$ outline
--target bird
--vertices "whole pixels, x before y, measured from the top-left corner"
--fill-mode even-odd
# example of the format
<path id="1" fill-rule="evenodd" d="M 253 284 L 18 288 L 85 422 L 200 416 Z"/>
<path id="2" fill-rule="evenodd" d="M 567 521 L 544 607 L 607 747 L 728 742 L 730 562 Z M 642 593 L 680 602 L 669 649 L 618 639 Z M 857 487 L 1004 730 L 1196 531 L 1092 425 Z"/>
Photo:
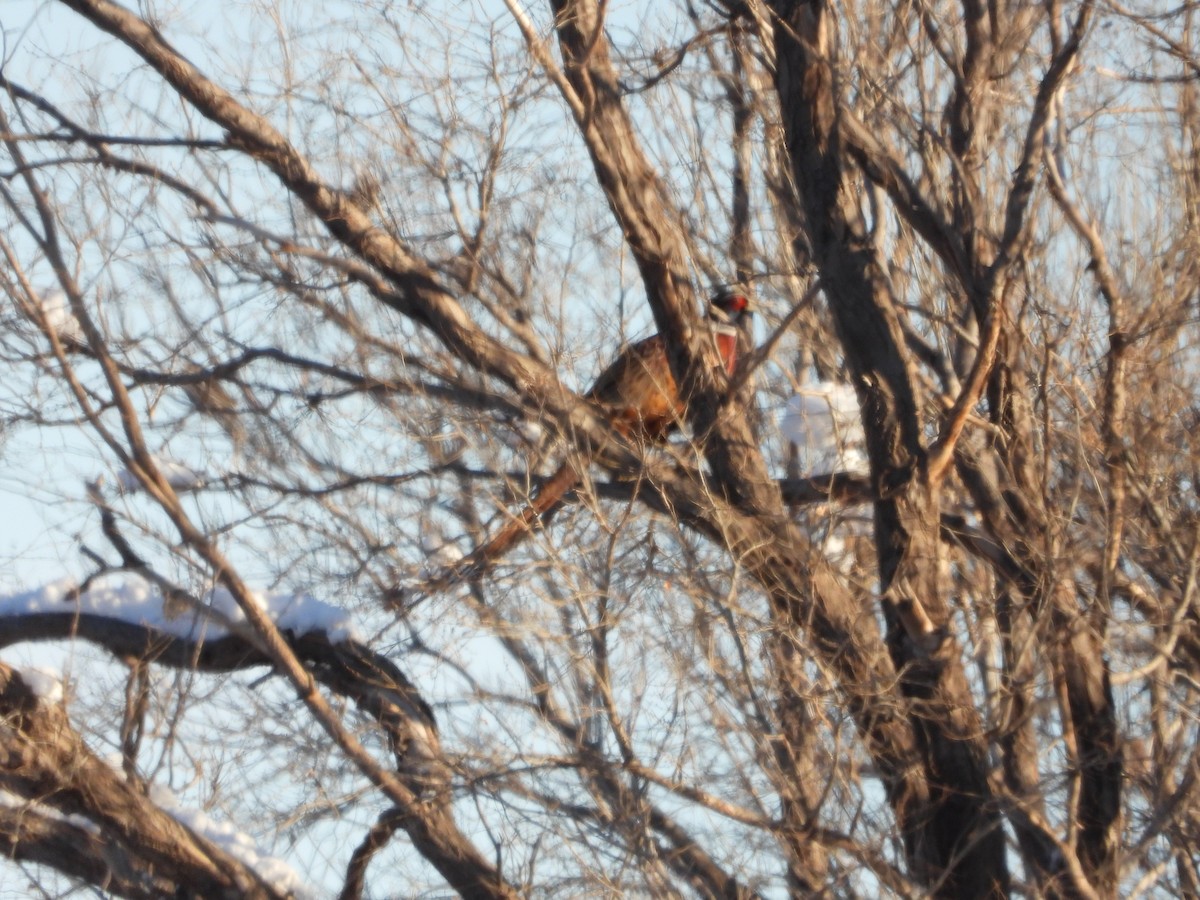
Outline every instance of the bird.
<path id="1" fill-rule="evenodd" d="M 687 408 L 671 370 L 665 337 L 659 333 L 626 346 L 596 379 L 584 397 L 600 407 L 609 423 L 627 438 L 662 443 L 683 421 Z M 532 529 L 535 522 L 546 519 L 581 480 L 581 473 L 570 460 L 564 461 L 542 485 L 528 505 L 501 528 L 492 538 L 427 582 L 425 593 L 433 593 L 470 577 L 477 577 Z M 706 322 L 727 374 L 732 375 L 736 367 L 740 330 L 754 310 L 748 291 L 740 285 L 721 287 L 708 302 Z"/>

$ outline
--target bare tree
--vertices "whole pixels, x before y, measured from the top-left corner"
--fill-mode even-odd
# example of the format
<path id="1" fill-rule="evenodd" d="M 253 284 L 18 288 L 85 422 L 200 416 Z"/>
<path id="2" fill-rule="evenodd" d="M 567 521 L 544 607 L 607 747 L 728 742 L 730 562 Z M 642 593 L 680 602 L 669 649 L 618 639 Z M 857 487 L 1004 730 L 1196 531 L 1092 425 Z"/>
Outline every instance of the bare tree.
<path id="1" fill-rule="evenodd" d="M 1200 895 L 1197 861 L 1197 478 L 1197 38 L 1194 11 L 1117 4 L 732 2 L 662 4 L 647 12 L 586 0 L 453 6 L 361 4 L 320 14 L 269 4 L 158 16 L 102 0 L 60 0 L 6 30 L 2 131 L 4 458 L 64 562 L 49 568 L 12 551 L 0 644 L 22 654 L 0 665 L 1 835 L 22 876 L 50 895 L 83 883 L 119 896 L 565 895 L 1095 897 Z M 654 332 L 670 372 L 654 376 L 679 419 L 647 430 L 585 390 L 625 346 Z M 730 371 L 702 315 L 703 299 L 733 282 L 751 286 L 763 322 Z M 65 699 L 32 666 L 33 646 L 66 652 Z M 862 436 L 863 466 L 844 454 L 851 431 Z M 251 853 L 213 821 L 257 842 Z M 38 462 L 53 447 L 71 462 Z"/>

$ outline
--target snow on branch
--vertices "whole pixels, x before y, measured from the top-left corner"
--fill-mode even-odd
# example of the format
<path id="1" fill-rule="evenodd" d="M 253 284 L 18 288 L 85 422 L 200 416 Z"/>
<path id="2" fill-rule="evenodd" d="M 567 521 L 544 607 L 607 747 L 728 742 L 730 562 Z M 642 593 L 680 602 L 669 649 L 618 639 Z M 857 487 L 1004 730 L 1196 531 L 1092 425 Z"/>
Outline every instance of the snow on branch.
<path id="1" fill-rule="evenodd" d="M 272 664 L 270 657 L 249 636 L 195 613 L 174 619 L 164 611 L 162 591 L 142 577 L 127 573 L 97 577 L 83 590 L 68 579 L 0 599 L 0 648 L 27 641 L 81 639 L 99 645 L 120 659 L 144 657 L 152 651 L 155 664 L 208 672 L 232 672 Z M 392 661 L 362 643 L 344 611 L 303 594 L 255 595 L 256 599 L 289 637 L 292 650 L 319 683 L 351 701 L 378 723 L 386 735 L 400 771 L 420 791 L 443 785 L 449 776 L 441 750 L 433 712 L 412 683 Z M 241 622 L 241 613 L 229 592 L 217 588 L 202 599 L 205 605 L 233 623 Z"/>
<path id="2" fill-rule="evenodd" d="M 204 487 L 208 480 L 205 475 L 183 464 L 165 457 L 151 454 L 153 461 L 170 486 L 178 492 L 194 491 Z M 122 468 L 116 475 L 118 493 L 124 494 L 137 493 L 143 486 L 137 475 L 127 468 Z"/>
<path id="3" fill-rule="evenodd" d="M 190 640 L 203 636 L 210 639 L 221 637 L 245 620 L 244 614 L 231 594 L 223 588 L 217 588 L 196 598 L 195 608 L 180 616 L 178 609 L 179 598 L 165 596 L 162 590 L 143 577 L 130 573 L 98 576 L 81 589 L 73 579 L 62 579 L 32 590 L 0 597 L 0 618 L 71 612 L 92 615 L 153 629 L 159 632 Z M 282 630 L 299 636 L 317 632 L 325 634 L 332 643 L 360 639 L 345 610 L 302 593 L 255 594 L 251 596 Z"/>
<path id="4" fill-rule="evenodd" d="M 19 673 L 22 680 L 32 693 L 43 702 L 53 704 L 62 701 L 64 694 L 61 673 L 42 667 L 22 667 Z M 4 799 L 0 797 L 0 805 Z"/>
<path id="5" fill-rule="evenodd" d="M 0 714 L 8 726 L 0 732 L 0 752 L 7 761 L 0 775 L 0 844 L 16 857 L 47 864 L 73 877 L 119 889 L 124 897 L 172 896 L 186 891 L 203 896 L 240 896 L 266 899 L 294 897 L 297 879 L 287 880 L 282 868 L 266 856 L 231 852 L 229 839 L 213 840 L 179 816 L 170 814 L 100 758 L 86 744 L 72 726 L 62 706 L 43 703 L 19 672 L 0 662 Z M 264 862 L 263 871 L 254 868 L 253 862 Z"/>
<path id="6" fill-rule="evenodd" d="M 217 819 L 206 812 L 185 807 L 173 792 L 158 783 L 150 787 L 150 799 L 178 822 L 251 870 L 279 892 L 299 900 L 315 896 L 307 888 L 307 884 L 286 861 L 264 851 L 252 837 L 231 824 Z"/>
<path id="7" fill-rule="evenodd" d="M 70 308 L 67 295 L 59 289 L 47 289 L 39 294 L 37 298 L 36 310 L 47 330 L 54 333 L 63 345 L 70 348 L 86 346 L 86 341 L 81 325 Z"/>

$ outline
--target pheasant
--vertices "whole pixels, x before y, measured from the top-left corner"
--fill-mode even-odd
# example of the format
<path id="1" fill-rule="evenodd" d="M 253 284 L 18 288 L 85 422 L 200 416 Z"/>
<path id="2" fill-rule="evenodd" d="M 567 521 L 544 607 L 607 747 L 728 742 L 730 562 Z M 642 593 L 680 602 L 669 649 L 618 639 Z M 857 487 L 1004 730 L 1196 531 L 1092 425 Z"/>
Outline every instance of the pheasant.
<path id="1" fill-rule="evenodd" d="M 603 408 L 609 421 L 627 437 L 662 443 L 679 424 L 685 414 L 685 404 L 671 371 L 664 337 L 660 333 L 627 346 L 599 376 L 584 397 Z M 469 577 L 475 577 L 531 530 L 534 522 L 549 515 L 581 480 L 581 473 L 567 460 L 544 482 L 531 502 L 493 537 L 430 581 L 426 589 L 431 593 Z M 747 294 L 737 287 L 720 290 L 710 301 L 706 320 L 728 374 L 733 374 L 737 358 L 739 326 L 753 309 Z"/>

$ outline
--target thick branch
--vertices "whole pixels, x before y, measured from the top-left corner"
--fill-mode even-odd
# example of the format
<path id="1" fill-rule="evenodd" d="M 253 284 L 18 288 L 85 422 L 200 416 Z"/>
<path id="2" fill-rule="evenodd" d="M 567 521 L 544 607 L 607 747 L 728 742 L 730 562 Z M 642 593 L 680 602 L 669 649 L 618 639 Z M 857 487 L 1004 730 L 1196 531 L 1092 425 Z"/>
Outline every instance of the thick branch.
<path id="1" fill-rule="evenodd" d="M 96 824 L 105 841 L 117 846 L 112 855 L 84 840 L 78 858 L 61 866 L 65 873 L 83 877 L 102 863 L 110 868 L 128 863 L 131 870 L 115 872 L 118 884 L 126 883 L 142 871 L 153 872 L 152 880 L 173 885 L 175 895 L 190 897 L 236 896 L 264 900 L 286 896 L 245 866 L 168 815 L 96 757 L 72 729 L 63 708 L 41 703 L 12 669 L 0 663 L 0 712 L 5 726 L 0 729 L 0 753 L 5 789 L 66 815 L 81 816 Z M 49 829 L 43 829 L 42 840 L 29 849 L 56 866 Z M 19 833 L 6 835 L 9 841 L 20 842 Z M 97 856 L 88 857 L 88 849 L 94 849 Z M 131 891 L 129 896 L 141 896 L 141 892 Z"/>
<path id="2" fill-rule="evenodd" d="M 891 799 L 905 836 L 914 877 L 927 881 L 943 896 L 999 896 L 1007 892 L 1008 879 L 998 813 L 989 804 L 986 745 L 961 663 L 943 632 L 949 612 L 938 590 L 938 502 L 936 484 L 929 481 L 921 433 L 920 400 L 895 298 L 859 211 L 842 128 L 843 100 L 837 83 L 835 6 L 821 1 L 773 3 L 778 20 L 774 25 L 775 79 L 792 170 L 799 189 L 808 238 L 860 398 L 877 500 L 875 504 L 876 541 L 894 662 L 903 672 L 901 685 L 911 700 L 912 723 L 918 738 L 928 793 L 918 800 L 894 793 Z M 928 656 L 936 638 L 941 640 L 936 655 Z M 905 186 L 897 174 L 896 189 Z"/>

